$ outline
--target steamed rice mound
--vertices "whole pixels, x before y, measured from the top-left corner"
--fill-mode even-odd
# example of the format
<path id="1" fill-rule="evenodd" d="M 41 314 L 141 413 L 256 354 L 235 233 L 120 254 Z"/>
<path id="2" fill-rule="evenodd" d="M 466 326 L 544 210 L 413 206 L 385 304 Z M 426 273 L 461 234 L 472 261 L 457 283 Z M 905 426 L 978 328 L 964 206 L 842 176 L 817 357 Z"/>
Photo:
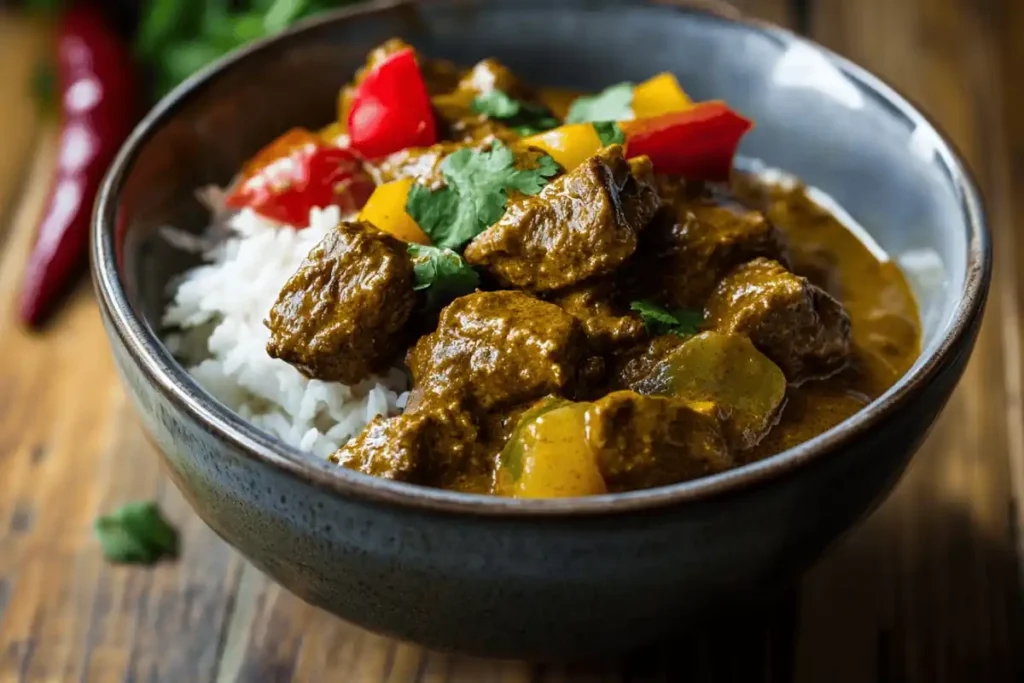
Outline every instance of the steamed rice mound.
<path id="1" fill-rule="evenodd" d="M 311 210 L 309 227 L 298 231 L 263 219 L 248 209 L 228 218 L 229 237 L 203 253 L 206 264 L 190 270 L 169 285 L 172 300 L 165 313 L 162 324 L 179 332 L 167 338 L 168 346 L 181 359 L 197 382 L 241 417 L 292 446 L 326 458 L 378 415 L 396 414 L 404 402 L 408 379 L 397 367 L 385 377 L 372 378 L 353 386 L 308 379 L 292 366 L 267 354 L 266 347 L 270 332 L 263 323 L 284 284 L 298 268 L 309 251 L 343 219 L 337 207 Z"/>

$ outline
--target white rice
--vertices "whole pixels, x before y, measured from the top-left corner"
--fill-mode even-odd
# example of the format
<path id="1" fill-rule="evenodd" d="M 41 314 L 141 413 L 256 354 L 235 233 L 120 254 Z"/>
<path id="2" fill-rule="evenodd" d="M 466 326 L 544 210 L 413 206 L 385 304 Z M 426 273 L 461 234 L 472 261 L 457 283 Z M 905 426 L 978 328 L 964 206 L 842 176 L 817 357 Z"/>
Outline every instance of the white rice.
<path id="1" fill-rule="evenodd" d="M 198 382 L 225 405 L 250 422 L 293 446 L 326 458 L 378 415 L 396 414 L 405 401 L 406 375 L 396 367 L 385 377 L 372 378 L 354 386 L 308 379 L 286 362 L 272 358 L 265 352 L 270 333 L 264 322 L 283 285 L 297 269 L 307 254 L 342 218 L 337 207 L 311 210 L 309 227 L 298 231 L 263 219 L 248 209 L 226 219 L 229 230 L 226 239 L 216 239 L 218 228 L 214 228 L 212 242 L 175 240 L 178 246 L 200 250 L 208 264 L 194 268 L 170 284 L 173 299 L 166 312 L 162 323 L 179 331 L 167 338 L 168 347 L 183 361 Z"/>

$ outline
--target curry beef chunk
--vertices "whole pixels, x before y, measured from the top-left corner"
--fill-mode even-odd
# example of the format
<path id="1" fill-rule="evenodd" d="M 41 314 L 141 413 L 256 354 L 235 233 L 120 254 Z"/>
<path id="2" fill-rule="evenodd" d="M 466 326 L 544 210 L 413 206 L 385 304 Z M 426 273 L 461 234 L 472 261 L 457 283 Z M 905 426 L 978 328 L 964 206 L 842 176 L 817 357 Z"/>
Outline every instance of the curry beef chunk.
<path id="1" fill-rule="evenodd" d="M 549 394 L 571 396 L 577 379 L 577 368 L 583 352 L 583 335 L 580 322 L 557 306 L 517 291 L 476 292 L 459 298 L 442 311 L 437 329 L 417 342 L 406 358 L 416 386 L 424 391 L 421 403 L 430 404 L 436 396 L 461 396 L 470 409 L 485 411 L 500 410 L 533 401 Z"/>
<path id="2" fill-rule="evenodd" d="M 790 383 L 797 384 L 810 379 L 820 379 L 833 375 L 846 365 L 850 351 L 850 319 L 840 303 L 805 278 L 793 274 L 776 261 L 760 258 L 739 267 L 720 283 L 706 306 L 707 318 L 715 329 L 723 333 L 744 335 L 750 338 L 758 349 L 777 364 L 783 371 Z"/>
<path id="3" fill-rule="evenodd" d="M 486 476 L 489 464 L 481 442 L 483 437 L 472 415 L 442 401 L 436 401 L 392 418 L 377 417 L 358 435 L 352 439 L 330 457 L 332 461 L 345 467 L 383 478 L 445 488 L 463 488 L 459 483 L 475 476 Z"/>
<path id="4" fill-rule="evenodd" d="M 586 336 L 589 349 L 594 352 L 605 353 L 639 343 L 647 337 L 643 321 L 638 315 L 627 310 L 616 295 L 614 281 L 610 278 L 593 280 L 571 288 L 557 292 L 550 297 L 550 301 L 558 305 L 581 322 Z"/>
<path id="5" fill-rule="evenodd" d="M 575 387 L 583 337 L 578 321 L 557 307 L 517 291 L 477 292 L 457 299 L 443 310 L 437 330 L 421 339 L 409 353 L 408 362 L 414 377 L 416 400 L 398 417 L 377 420 L 331 457 L 337 463 L 369 474 L 447 488 L 464 488 L 459 482 L 486 475 L 494 454 L 500 451 L 509 430 L 505 427 L 524 406 L 546 395 L 571 395 Z"/>
<path id="6" fill-rule="evenodd" d="M 672 334 L 656 336 L 615 356 L 609 372 L 608 384 L 613 389 L 627 389 L 645 393 L 647 384 L 645 381 L 659 365 L 665 361 L 686 341 L 686 337 Z"/>
<path id="7" fill-rule="evenodd" d="M 405 244 L 365 222 L 344 222 L 324 237 L 282 289 L 266 321 L 271 333 L 267 349 L 269 355 L 287 361 L 311 378 L 354 384 L 391 365 L 405 342 L 405 325 L 417 303 L 413 266 Z"/>
<path id="8" fill-rule="evenodd" d="M 650 162 L 645 156 L 626 161 L 621 146 L 614 145 L 606 148 L 569 173 L 552 181 L 537 196 L 518 196 L 509 200 L 506 212 L 497 223 L 476 237 L 465 249 L 465 258 L 469 263 L 484 268 L 502 284 L 537 292 L 558 290 L 615 270 L 636 251 L 639 234 L 651 220 L 661 203 L 654 188 Z"/>
<path id="9" fill-rule="evenodd" d="M 588 412 L 588 438 L 602 475 L 610 491 L 627 491 L 671 484 L 723 471 L 736 465 L 727 445 L 718 416 L 699 405 L 664 396 L 646 396 L 630 391 L 620 391 L 609 394 L 593 403 Z"/>
<path id="10" fill-rule="evenodd" d="M 670 307 L 701 308 L 720 280 L 736 267 L 758 257 L 767 257 L 788 265 L 788 257 L 783 234 L 759 211 L 749 210 L 730 202 L 722 202 L 705 196 L 692 200 L 677 200 L 670 209 L 663 209 L 642 237 L 637 258 L 631 266 L 629 278 L 637 282 L 643 291 L 654 292 L 654 298 Z"/>

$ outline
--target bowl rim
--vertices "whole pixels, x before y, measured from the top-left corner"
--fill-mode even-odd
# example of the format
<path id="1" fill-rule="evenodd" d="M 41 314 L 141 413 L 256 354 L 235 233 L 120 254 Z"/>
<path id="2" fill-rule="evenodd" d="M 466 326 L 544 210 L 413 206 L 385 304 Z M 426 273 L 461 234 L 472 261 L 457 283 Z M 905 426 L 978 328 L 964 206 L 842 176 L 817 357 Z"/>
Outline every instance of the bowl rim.
<path id="1" fill-rule="evenodd" d="M 709 15 L 788 45 L 801 44 L 815 50 L 860 87 L 872 92 L 907 119 L 936 133 L 936 154 L 958 193 L 967 231 L 967 260 L 965 281 L 952 319 L 927 357 L 922 353 L 919 362 L 878 399 L 823 434 L 763 460 L 707 477 L 654 489 L 576 498 L 528 500 L 448 491 L 383 479 L 342 468 L 283 443 L 246 421 L 211 396 L 172 357 L 149 324 L 135 315 L 118 273 L 115 242 L 118 195 L 142 145 L 207 83 L 248 56 L 330 25 L 381 12 L 415 6 L 417 0 L 375 0 L 365 4 L 326 12 L 301 22 L 277 35 L 259 40 L 229 54 L 190 77 L 152 108 L 129 136 L 106 175 L 95 205 L 91 230 L 91 270 L 99 304 L 108 321 L 107 334 L 116 336 L 149 383 L 217 439 L 229 442 L 235 450 L 324 491 L 357 500 L 422 511 L 514 519 L 593 516 L 637 512 L 704 500 L 763 484 L 812 463 L 856 441 L 905 406 L 937 377 L 971 336 L 984 310 L 992 274 L 992 248 L 981 197 L 971 174 L 950 139 L 917 106 L 878 76 L 824 47 L 779 26 L 703 0 L 633 0 L 618 7 L 659 7 L 690 14 Z"/>

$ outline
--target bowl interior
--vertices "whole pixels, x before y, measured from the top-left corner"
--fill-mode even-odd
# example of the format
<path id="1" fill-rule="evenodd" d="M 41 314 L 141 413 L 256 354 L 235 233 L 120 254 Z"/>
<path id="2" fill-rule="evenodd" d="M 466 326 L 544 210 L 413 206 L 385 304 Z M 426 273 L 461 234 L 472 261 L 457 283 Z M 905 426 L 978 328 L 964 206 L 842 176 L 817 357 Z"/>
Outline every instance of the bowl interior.
<path id="1" fill-rule="evenodd" d="M 169 280 L 196 261 L 163 238 L 162 225 L 200 233 L 209 217 L 194 193 L 202 186 L 227 183 L 245 160 L 274 137 L 294 126 L 320 127 L 333 119 L 337 91 L 361 64 L 367 51 L 392 35 L 407 39 L 427 54 L 468 64 L 487 56 L 497 57 L 530 82 L 595 90 L 622 80 L 640 81 L 661 70 L 673 71 L 694 99 L 723 99 L 758 123 L 742 144 L 741 154 L 794 174 L 833 197 L 891 257 L 908 264 L 925 325 L 923 364 L 948 334 L 967 282 L 970 241 L 980 239 L 967 225 L 974 208 L 957 159 L 930 124 L 883 84 L 856 67 L 781 30 L 730 21 L 697 11 L 637 3 L 541 2 L 522 0 L 515 3 L 443 2 L 379 5 L 374 11 L 314 20 L 279 39 L 257 46 L 196 77 L 159 105 L 136 133 L 116 200 L 120 228 L 100 227 L 100 237 L 118 257 L 120 279 L 132 308 L 142 324 L 158 331 Z"/>

